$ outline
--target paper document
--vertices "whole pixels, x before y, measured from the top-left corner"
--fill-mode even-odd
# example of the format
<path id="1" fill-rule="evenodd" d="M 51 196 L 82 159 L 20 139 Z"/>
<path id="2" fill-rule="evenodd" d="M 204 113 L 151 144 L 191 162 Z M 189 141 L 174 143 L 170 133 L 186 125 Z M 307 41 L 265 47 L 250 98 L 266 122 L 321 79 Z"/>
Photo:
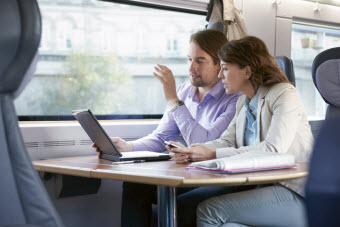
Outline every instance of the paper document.
<path id="1" fill-rule="evenodd" d="M 235 155 L 230 157 L 223 158 L 193 163 L 189 165 L 188 169 L 194 169 L 211 170 L 211 171 L 231 173 L 256 171 L 273 169 L 277 169 L 295 167 L 295 159 L 293 155 L 289 154 L 276 153 L 268 152 L 262 152 L 254 151 Z"/>

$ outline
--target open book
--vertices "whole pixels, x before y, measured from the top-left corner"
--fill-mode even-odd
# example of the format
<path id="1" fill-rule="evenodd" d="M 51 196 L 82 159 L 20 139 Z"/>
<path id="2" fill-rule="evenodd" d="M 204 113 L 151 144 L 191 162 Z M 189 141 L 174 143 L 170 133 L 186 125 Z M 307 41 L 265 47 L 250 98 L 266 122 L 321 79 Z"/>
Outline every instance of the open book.
<path id="1" fill-rule="evenodd" d="M 190 164 L 187 169 L 212 171 L 219 173 L 233 173 L 246 172 L 267 170 L 287 168 L 291 168 L 296 166 L 294 156 L 290 154 L 286 154 L 278 153 L 266 152 L 253 151 L 239 154 L 229 157 L 205 161 L 197 162 Z"/>

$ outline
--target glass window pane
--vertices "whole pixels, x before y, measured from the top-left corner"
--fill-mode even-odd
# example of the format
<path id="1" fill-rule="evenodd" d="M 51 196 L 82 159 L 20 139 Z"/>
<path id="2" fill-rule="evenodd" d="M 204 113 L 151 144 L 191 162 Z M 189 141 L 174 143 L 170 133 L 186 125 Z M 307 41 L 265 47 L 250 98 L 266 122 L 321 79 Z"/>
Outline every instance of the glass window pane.
<path id="1" fill-rule="evenodd" d="M 161 84 L 153 75 L 155 65 L 159 63 L 168 66 L 174 73 L 177 86 L 188 80 L 187 53 L 189 39 L 191 34 L 205 28 L 205 16 L 140 7 L 122 4 L 96 1 L 82 0 L 73 1 L 65 0 L 38 0 L 42 16 L 42 38 L 39 50 L 39 60 L 34 78 L 15 103 L 18 115 L 71 115 L 71 110 L 89 108 L 96 114 L 162 114 L 166 105 Z"/>
<path id="2" fill-rule="evenodd" d="M 296 86 L 307 112 L 309 119 L 324 119 L 326 111 L 327 105 L 322 98 L 314 85 L 311 73 L 312 63 L 317 54 L 327 49 L 340 46 L 340 29 L 335 29 L 327 28 L 315 25 L 293 24 L 292 27 L 291 57 L 294 63 L 294 67 L 296 79 Z"/>

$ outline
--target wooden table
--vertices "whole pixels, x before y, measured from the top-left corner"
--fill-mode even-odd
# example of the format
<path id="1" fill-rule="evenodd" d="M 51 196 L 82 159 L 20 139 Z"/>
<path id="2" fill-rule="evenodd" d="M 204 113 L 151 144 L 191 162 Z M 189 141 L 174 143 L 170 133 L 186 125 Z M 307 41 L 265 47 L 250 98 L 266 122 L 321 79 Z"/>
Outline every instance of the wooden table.
<path id="1" fill-rule="evenodd" d="M 308 168 L 306 163 L 298 163 L 296 168 L 277 170 L 263 171 L 247 173 L 231 174 L 219 174 L 210 172 L 186 170 L 187 164 L 177 164 L 173 161 L 150 162 L 117 164 L 108 160 L 98 159 L 97 156 L 85 156 L 81 157 L 76 157 L 55 159 L 35 161 L 33 163 L 36 169 L 40 171 L 48 172 L 93 178 L 110 179 L 140 183 L 158 185 L 158 226 L 176 226 L 176 187 L 214 186 L 221 185 L 229 186 L 236 185 L 248 185 L 272 183 L 292 179 L 303 177 L 307 175 Z"/>

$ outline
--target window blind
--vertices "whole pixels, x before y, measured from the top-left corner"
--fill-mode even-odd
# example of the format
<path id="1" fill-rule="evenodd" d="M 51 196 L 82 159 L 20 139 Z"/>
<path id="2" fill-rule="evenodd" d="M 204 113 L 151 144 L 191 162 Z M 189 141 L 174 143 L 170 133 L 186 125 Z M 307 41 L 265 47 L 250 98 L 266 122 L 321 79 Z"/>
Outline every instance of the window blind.
<path id="1" fill-rule="evenodd" d="M 122 0 L 103 0 L 106 1 L 110 1 L 114 2 L 127 3 L 139 5 L 143 5 L 148 6 L 146 5 L 152 6 L 167 7 L 175 9 L 189 10 L 198 12 L 202 13 L 206 13 L 209 0 Z"/>

